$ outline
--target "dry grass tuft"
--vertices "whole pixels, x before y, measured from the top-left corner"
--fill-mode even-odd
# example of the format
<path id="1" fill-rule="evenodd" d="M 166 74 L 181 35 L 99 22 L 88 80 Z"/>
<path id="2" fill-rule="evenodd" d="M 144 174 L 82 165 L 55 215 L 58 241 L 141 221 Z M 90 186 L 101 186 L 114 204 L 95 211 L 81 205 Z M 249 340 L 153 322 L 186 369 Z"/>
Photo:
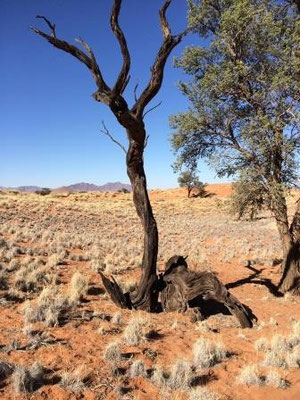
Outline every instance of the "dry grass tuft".
<path id="1" fill-rule="evenodd" d="M 31 367 L 27 368 L 21 366 L 17 366 L 13 374 L 13 386 L 16 393 L 28 392 L 30 393 L 34 391 L 44 384 L 44 373 L 43 368 L 41 364 L 36 361 Z"/>
<path id="2" fill-rule="evenodd" d="M 190 387 L 191 382 L 194 376 L 193 372 L 192 371 L 192 367 L 190 363 L 186 361 L 182 360 L 178 360 L 173 366 L 171 370 L 170 376 L 167 382 L 168 387 L 172 390 L 188 390 Z"/>
<path id="3" fill-rule="evenodd" d="M 221 361 L 226 358 L 227 354 L 223 342 L 215 342 L 205 338 L 200 338 L 195 344 L 193 349 L 194 359 L 194 366 L 202 368 L 208 368 L 213 366 Z"/>
<path id="4" fill-rule="evenodd" d="M 132 364 L 129 371 L 129 375 L 131 378 L 138 377 L 146 377 L 146 370 L 144 364 L 141 360 L 135 360 Z"/>
<path id="5" fill-rule="evenodd" d="M 241 371 L 237 378 L 237 383 L 241 384 L 245 384 L 250 386 L 253 385 L 260 386 L 264 385 L 264 381 L 260 375 L 259 374 L 257 365 L 253 364 L 255 365 L 249 365 L 244 367 Z"/>
<path id="6" fill-rule="evenodd" d="M 74 304 L 76 304 L 83 299 L 87 292 L 88 288 L 88 282 L 87 278 L 82 275 L 83 274 L 77 271 L 73 275 L 71 279 L 69 291 L 70 298 L 70 302 Z"/>
<path id="7" fill-rule="evenodd" d="M 188 399 L 191 400 L 219 400 L 219 396 L 215 393 L 211 392 L 209 389 L 205 388 L 197 388 L 190 391 Z"/>
<path id="8" fill-rule="evenodd" d="M 114 343 L 109 343 L 105 349 L 103 359 L 104 357 L 104 360 L 115 363 L 115 364 L 119 362 L 122 358 L 120 349 L 119 344 L 118 342 L 112 342 Z"/>
<path id="9" fill-rule="evenodd" d="M 61 379 L 59 385 L 71 392 L 74 393 L 78 393 L 82 392 L 85 388 L 86 386 L 83 381 L 83 380 L 80 376 L 80 370 L 77 370 L 73 372 L 65 371 L 61 374 Z"/>
<path id="10" fill-rule="evenodd" d="M 143 318 L 134 316 L 130 320 L 125 329 L 123 334 L 123 338 L 125 343 L 130 346 L 138 346 L 146 337 L 144 329 L 149 323 L 149 321 L 147 318 Z"/>

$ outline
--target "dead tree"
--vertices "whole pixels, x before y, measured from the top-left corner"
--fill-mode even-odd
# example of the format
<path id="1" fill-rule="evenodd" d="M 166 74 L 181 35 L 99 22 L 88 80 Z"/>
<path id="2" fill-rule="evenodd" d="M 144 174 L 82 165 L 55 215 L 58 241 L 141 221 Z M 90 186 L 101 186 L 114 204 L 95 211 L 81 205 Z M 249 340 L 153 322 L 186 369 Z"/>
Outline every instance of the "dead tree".
<path id="1" fill-rule="evenodd" d="M 90 46 L 80 38 L 76 40 L 82 45 L 83 50 L 57 37 L 56 28 L 45 16 L 36 16 L 43 19 L 50 29 L 50 34 L 46 33 L 34 27 L 30 28 L 36 33 L 45 39 L 55 47 L 70 54 L 84 64 L 89 69 L 96 84 L 97 89 L 93 96 L 96 101 L 106 104 L 111 110 L 121 125 L 125 128 L 129 143 L 126 157 L 127 171 L 133 190 L 133 199 L 137 213 L 142 223 L 144 234 L 144 250 L 142 264 L 142 272 L 137 291 L 131 298 L 132 304 L 135 308 L 152 311 L 156 308 L 158 295 L 157 285 L 158 281 L 156 269 L 158 246 L 158 235 L 156 222 L 152 210 L 147 191 L 146 175 L 144 170 L 143 155 L 147 136 L 143 119 L 146 107 L 159 91 L 162 84 L 165 65 L 170 53 L 181 41 L 188 32 L 188 29 L 179 34 L 173 36 L 166 17 L 167 10 L 173 0 L 165 0 L 159 12 L 160 25 L 162 30 L 163 40 L 151 69 L 151 76 L 148 84 L 131 108 L 128 105 L 123 95 L 130 78 L 130 69 L 131 59 L 126 40 L 118 21 L 122 0 L 114 0 L 110 21 L 111 29 L 119 44 L 123 60 L 122 66 L 117 79 L 113 87 L 109 87 L 105 81 L 100 67 Z"/>
<path id="2" fill-rule="evenodd" d="M 142 223 L 144 234 L 144 247 L 141 277 L 137 289 L 133 294 L 123 293 L 116 281 L 112 277 L 111 281 L 101 273 L 103 284 L 113 300 L 119 307 L 126 308 L 143 309 L 149 311 L 156 311 L 158 304 L 158 295 L 161 290 L 164 304 L 177 304 L 177 310 L 184 310 L 186 305 L 196 294 L 213 297 L 223 302 L 228 293 L 217 294 L 225 288 L 208 274 L 204 276 L 187 273 L 187 264 L 182 263 L 183 257 L 179 258 L 181 270 L 177 268 L 176 279 L 170 280 L 174 275 L 173 266 L 171 260 L 163 278 L 158 279 L 157 274 L 158 233 L 156 223 L 148 196 L 146 178 L 143 161 L 143 155 L 147 137 L 143 119 L 146 113 L 145 108 L 158 93 L 162 84 L 165 65 L 170 53 L 188 32 L 188 29 L 177 35 L 172 35 L 166 16 L 166 12 L 172 0 L 165 0 L 159 12 L 160 25 L 163 33 L 163 41 L 151 69 L 150 81 L 139 97 L 136 97 L 135 103 L 130 109 L 123 95 L 130 78 L 130 67 L 131 59 L 124 34 L 118 22 L 122 0 L 114 0 L 110 21 L 111 28 L 119 44 L 123 60 L 122 66 L 117 79 L 113 87 L 109 87 L 105 80 L 92 50 L 88 44 L 80 38 L 76 40 L 82 45 L 83 50 L 57 37 L 56 28 L 45 16 L 36 17 L 44 20 L 50 30 L 50 35 L 32 26 L 31 29 L 55 47 L 70 54 L 84 64 L 89 69 L 98 89 L 92 94 L 96 101 L 106 104 L 126 131 L 129 143 L 126 153 L 127 172 L 133 189 L 133 199 L 137 213 Z M 166 310 L 171 307 L 165 306 Z M 247 326 L 244 321 L 242 325 Z"/>

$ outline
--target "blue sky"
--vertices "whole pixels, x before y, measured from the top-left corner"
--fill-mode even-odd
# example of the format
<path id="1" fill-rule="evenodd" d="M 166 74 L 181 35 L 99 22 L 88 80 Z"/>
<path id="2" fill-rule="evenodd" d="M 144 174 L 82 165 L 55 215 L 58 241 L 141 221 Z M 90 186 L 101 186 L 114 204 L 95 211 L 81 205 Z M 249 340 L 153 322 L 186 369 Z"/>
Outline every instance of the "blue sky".
<path id="1" fill-rule="evenodd" d="M 126 135 L 107 107 L 94 101 L 91 96 L 96 88 L 91 76 L 85 66 L 68 54 L 56 49 L 29 29 L 30 24 L 47 31 L 43 21 L 35 19 L 36 14 L 46 15 L 56 26 L 57 37 L 75 43 L 73 38 L 82 37 L 93 48 L 107 83 L 113 84 L 118 74 L 122 62 L 117 43 L 109 28 L 109 17 L 112 0 L 27 0 L 0 0 L 0 44 L 2 59 L 0 64 L 1 84 L 1 119 L 0 123 L 1 153 L 0 186 L 34 185 L 54 187 L 83 181 L 98 184 L 114 181 L 128 182 L 125 165 L 124 153 L 104 135 L 100 133 L 102 120 L 117 139 L 126 145 Z M 151 136 L 144 156 L 149 188 L 167 188 L 177 186 L 177 178 L 171 167 L 174 157 L 169 141 L 171 130 L 169 126 L 169 116 L 188 107 L 187 102 L 176 87 L 176 83 L 185 76 L 171 65 L 174 56 L 179 56 L 186 46 L 200 44 L 200 38 L 191 34 L 176 48 L 166 65 L 164 82 L 161 90 L 150 106 L 162 101 L 162 105 L 145 117 L 147 133 Z M 126 36 L 132 59 L 131 81 L 124 95 L 130 106 L 133 102 L 133 88 L 138 81 L 140 91 L 148 82 L 151 65 L 162 40 L 158 19 L 158 12 L 163 0 L 124 0 L 120 17 L 120 23 Z M 186 28 L 186 0 L 174 0 L 167 13 L 174 34 Z M 200 179 L 207 182 L 217 181 L 215 173 L 200 163 Z"/>

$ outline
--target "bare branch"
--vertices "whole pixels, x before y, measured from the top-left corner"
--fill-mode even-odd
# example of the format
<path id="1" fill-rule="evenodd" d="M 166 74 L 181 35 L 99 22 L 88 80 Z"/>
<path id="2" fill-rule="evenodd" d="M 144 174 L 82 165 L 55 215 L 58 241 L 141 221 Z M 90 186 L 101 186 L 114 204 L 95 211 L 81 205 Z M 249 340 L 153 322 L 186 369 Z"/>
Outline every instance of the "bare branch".
<path id="1" fill-rule="evenodd" d="M 101 129 L 101 132 L 108 136 L 111 140 L 115 143 L 123 150 L 126 155 L 127 153 L 127 151 L 124 146 L 113 137 L 110 133 L 104 122 L 105 121 L 102 121 L 103 129 L 102 131 Z"/>
<path id="2" fill-rule="evenodd" d="M 148 110 L 143 114 L 143 118 L 149 113 L 160 106 L 162 103 L 162 101 L 159 102 L 159 103 Z"/>
<path id="3" fill-rule="evenodd" d="M 164 38 L 166 38 L 169 36 L 171 36 L 171 31 L 168 22 L 166 18 L 166 12 L 172 0 L 166 0 L 159 12 L 160 19 L 160 23 Z"/>
<path id="4" fill-rule="evenodd" d="M 137 101 L 137 91 L 139 84 L 139 82 L 137 82 L 134 88 L 134 96 L 136 103 Z"/>
<path id="5" fill-rule="evenodd" d="M 43 19 L 49 27 L 52 33 L 52 35 L 55 39 L 56 38 L 55 25 L 56 24 L 52 24 L 46 17 L 39 15 L 37 15 L 36 18 L 41 19 Z"/>
<path id="6" fill-rule="evenodd" d="M 148 141 L 150 135 L 148 134 L 145 139 L 144 145 L 144 149 L 147 147 Z"/>
<path id="7" fill-rule="evenodd" d="M 129 77 L 128 76 L 130 68 L 131 61 L 129 52 L 126 40 L 123 32 L 119 25 L 118 19 L 120 11 L 122 0 L 114 0 L 114 4 L 112 10 L 110 22 L 112 30 L 119 43 L 121 51 L 123 58 L 123 64 L 116 83 L 113 89 L 113 93 L 120 95 L 123 93 L 129 81 Z"/>
<path id="8" fill-rule="evenodd" d="M 83 46 L 87 51 L 89 55 L 85 54 L 85 53 L 75 46 L 63 40 L 59 39 L 55 36 L 53 36 L 53 30 L 51 36 L 40 30 L 34 27 L 30 27 L 33 31 L 44 38 L 55 47 L 64 51 L 70 54 L 81 62 L 84 63 L 91 72 L 99 90 L 97 91 L 98 96 L 97 100 L 101 101 L 107 104 L 109 103 L 109 98 L 111 94 L 111 90 L 105 82 L 102 75 L 93 53 L 90 47 L 81 39 L 77 39 Z M 46 23 L 50 26 L 56 26 L 51 24 Z M 42 18 L 46 21 L 45 17 Z"/>
<path id="9" fill-rule="evenodd" d="M 146 106 L 156 95 L 160 89 L 162 83 L 165 64 L 170 54 L 173 49 L 182 39 L 189 31 L 189 29 L 187 29 L 181 33 L 175 36 L 171 36 L 171 32 L 166 16 L 166 12 L 172 0 L 165 0 L 163 5 L 159 12 L 160 18 L 160 23 L 164 38 L 164 40 L 159 50 L 155 60 L 151 68 L 151 74 L 149 83 L 140 96 L 133 107 L 131 112 L 135 113 L 138 118 L 142 118 L 144 110 Z"/>

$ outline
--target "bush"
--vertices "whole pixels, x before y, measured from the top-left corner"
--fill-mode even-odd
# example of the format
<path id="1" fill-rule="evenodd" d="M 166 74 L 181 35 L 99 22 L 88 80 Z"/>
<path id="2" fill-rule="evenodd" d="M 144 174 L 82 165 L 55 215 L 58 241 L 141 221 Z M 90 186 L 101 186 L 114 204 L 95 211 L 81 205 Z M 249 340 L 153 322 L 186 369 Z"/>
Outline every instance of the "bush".
<path id="1" fill-rule="evenodd" d="M 48 195 L 51 193 L 51 189 L 47 188 L 43 188 L 40 190 L 35 191 L 35 193 L 43 196 Z"/>
<path id="2" fill-rule="evenodd" d="M 196 367 L 206 368 L 211 367 L 218 363 L 222 360 L 226 358 L 226 352 L 224 346 L 222 342 L 216 343 L 208 339 L 200 338 L 195 344 L 193 349 L 194 359 L 194 363 Z"/>

